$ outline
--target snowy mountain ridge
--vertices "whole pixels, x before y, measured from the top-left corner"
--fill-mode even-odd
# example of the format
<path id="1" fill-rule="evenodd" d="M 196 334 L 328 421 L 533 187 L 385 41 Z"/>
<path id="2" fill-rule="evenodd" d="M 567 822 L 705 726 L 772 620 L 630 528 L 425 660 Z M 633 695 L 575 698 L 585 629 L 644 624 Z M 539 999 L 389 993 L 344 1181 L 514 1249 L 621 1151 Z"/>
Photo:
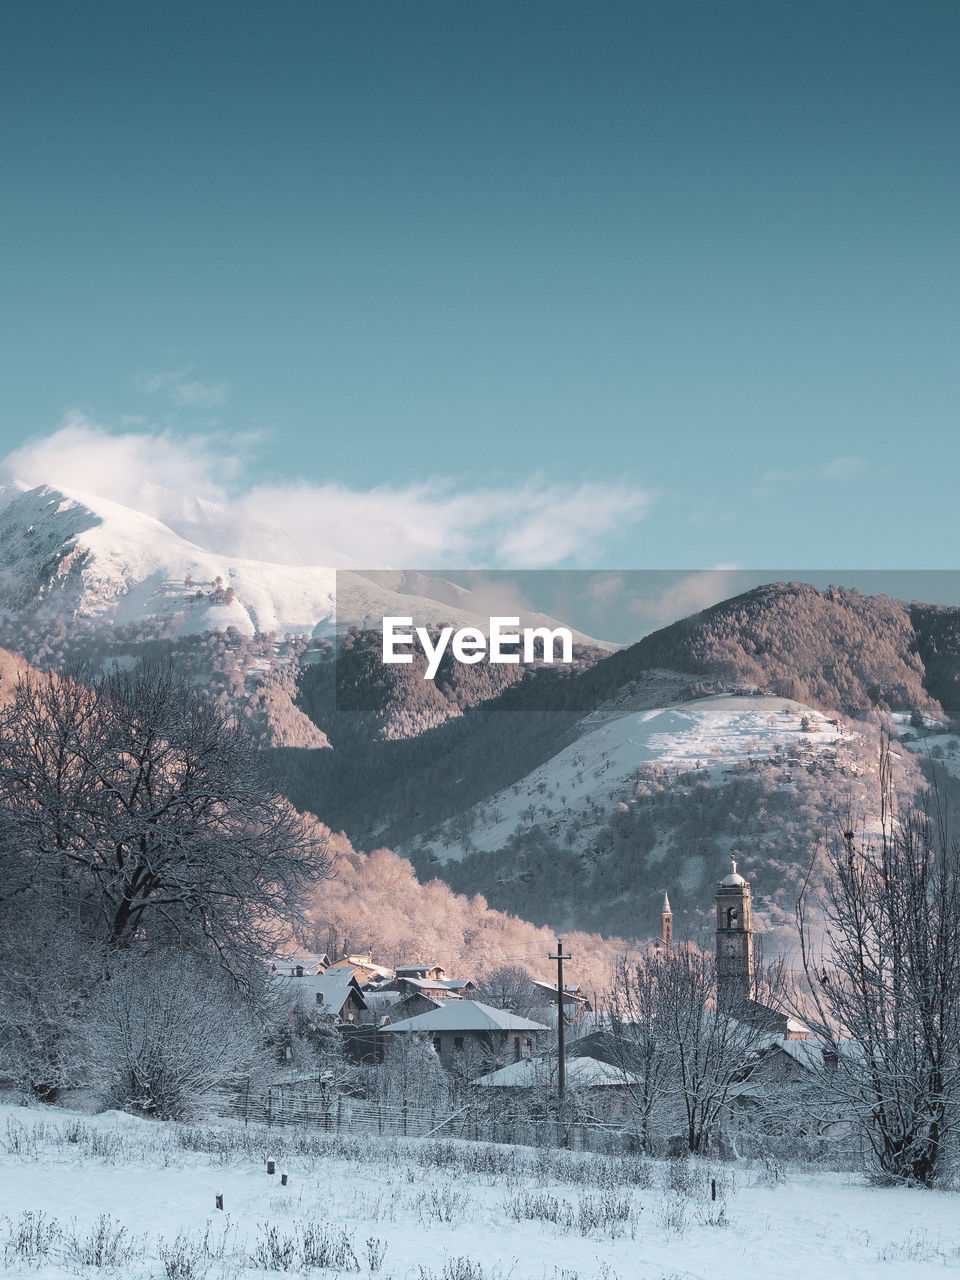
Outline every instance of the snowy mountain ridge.
<path id="1" fill-rule="evenodd" d="M 236 628 L 241 636 L 268 633 L 323 636 L 355 626 L 377 627 L 385 614 L 413 615 L 421 626 L 448 623 L 458 626 L 486 624 L 490 611 L 469 591 L 436 577 L 400 572 L 366 576 L 349 556 L 323 550 L 343 571 L 322 563 L 302 564 L 258 559 L 223 549 L 238 544 L 237 530 L 228 509 L 206 501 L 183 499 L 181 528 L 205 542 L 204 546 L 142 511 L 78 490 L 15 483 L 0 488 L 0 617 L 35 613 L 47 620 L 85 618 L 111 625 L 135 624 L 156 618 L 168 621 L 170 634 L 185 635 Z M 262 537 L 269 548 L 284 556 L 283 530 L 247 530 L 247 540 Z M 553 619 L 529 613 L 522 625 L 557 625 Z M 592 644 L 591 638 L 575 633 L 577 640 Z"/>

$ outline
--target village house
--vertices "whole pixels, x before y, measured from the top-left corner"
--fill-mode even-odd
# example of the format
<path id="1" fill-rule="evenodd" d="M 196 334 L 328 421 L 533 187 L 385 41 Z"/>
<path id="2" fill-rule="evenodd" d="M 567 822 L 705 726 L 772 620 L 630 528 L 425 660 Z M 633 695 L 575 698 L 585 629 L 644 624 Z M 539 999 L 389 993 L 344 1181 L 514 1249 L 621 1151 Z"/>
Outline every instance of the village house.
<path id="1" fill-rule="evenodd" d="M 327 953 L 314 953 L 296 949 L 273 956 L 267 963 L 269 972 L 273 974 L 279 973 L 292 975 L 317 974 L 323 973 L 331 965 Z"/>
<path id="2" fill-rule="evenodd" d="M 427 979 L 438 981 L 445 977 L 445 971 L 442 965 L 432 962 L 397 965 L 394 975 L 398 978 Z"/>
<path id="3" fill-rule="evenodd" d="M 568 1021 L 576 1017 L 583 1011 L 591 1011 L 590 1003 L 579 985 L 564 983 L 562 999 L 565 1017 Z M 554 1005 L 558 1004 L 558 985 L 534 979 L 532 983 L 538 994 L 544 997 L 545 1001 Z"/>
<path id="4" fill-rule="evenodd" d="M 383 990 L 373 991 L 365 990 L 364 995 L 368 1006 L 373 1013 L 378 1026 L 387 1025 L 429 1012 L 441 1007 L 441 1002 L 417 991 L 405 996 L 400 990 Z"/>
<path id="5" fill-rule="evenodd" d="M 395 971 L 385 966 L 380 965 L 374 962 L 371 954 L 347 955 L 330 965 L 330 970 L 347 970 L 353 975 L 361 986 L 365 983 L 391 981 L 395 976 Z"/>
<path id="6" fill-rule="evenodd" d="M 581 1119 L 605 1123 L 619 1123 L 628 1121 L 632 1114 L 630 1092 L 639 1083 L 634 1076 L 607 1062 L 591 1056 L 565 1057 L 565 1084 Z M 530 1116 L 535 1113 L 538 1102 L 555 1098 L 557 1088 L 557 1061 L 555 1056 L 526 1059 L 508 1064 L 475 1080 L 476 1087 L 504 1096 L 497 1109 L 502 1112 L 514 1105 L 519 1116 Z"/>
<path id="7" fill-rule="evenodd" d="M 299 973 L 274 975 L 274 989 L 280 999 L 313 1015 L 323 1015 L 341 1024 L 357 1024 L 373 1022 L 373 1015 L 369 1010 L 363 993 L 355 977 L 346 969 L 333 967 L 322 974 Z"/>
<path id="8" fill-rule="evenodd" d="M 503 1011 L 477 1001 L 463 998 L 445 1001 L 441 1007 L 409 1019 L 381 1027 L 381 1034 L 386 1040 L 389 1054 L 389 1040 L 396 1035 L 420 1035 L 430 1041 L 445 1067 L 458 1067 L 471 1057 L 482 1063 L 499 1064 L 531 1057 L 536 1053 L 538 1038 L 549 1030 L 545 1025 Z"/>
<path id="9" fill-rule="evenodd" d="M 460 998 L 466 988 L 473 989 L 473 984 L 459 980 L 441 980 L 399 976 L 391 982 L 386 984 L 379 990 L 394 990 L 405 998 L 417 995 L 425 996 L 437 1002 Z"/>

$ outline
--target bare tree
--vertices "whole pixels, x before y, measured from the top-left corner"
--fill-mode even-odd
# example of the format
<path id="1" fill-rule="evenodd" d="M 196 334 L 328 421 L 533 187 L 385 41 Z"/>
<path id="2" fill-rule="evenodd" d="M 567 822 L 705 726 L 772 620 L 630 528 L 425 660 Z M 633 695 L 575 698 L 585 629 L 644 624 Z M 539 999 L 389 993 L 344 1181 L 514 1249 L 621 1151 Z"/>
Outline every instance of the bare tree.
<path id="1" fill-rule="evenodd" d="M 476 999 L 499 1009 L 507 1010 L 519 1016 L 533 1017 L 533 1010 L 539 1010 L 547 1001 L 547 997 L 535 987 L 525 968 L 513 965 L 500 965 L 478 979 L 476 985 Z"/>
<path id="2" fill-rule="evenodd" d="M 457 1083 L 455 1078 L 444 1069 L 428 1037 L 417 1035 L 390 1036 L 382 1063 L 366 1069 L 369 1094 L 389 1102 L 405 1102 L 417 1107 L 446 1106 L 457 1098 Z"/>
<path id="3" fill-rule="evenodd" d="M 688 945 L 675 951 L 666 966 L 661 1013 L 674 1063 L 675 1076 L 674 1091 L 678 1096 L 685 1125 L 685 1140 L 690 1152 L 703 1152 L 717 1134 L 741 1086 L 750 1081 L 759 1066 L 761 1051 L 769 1044 L 772 1032 L 770 1010 L 783 1002 L 783 968 L 775 963 L 766 972 L 758 963 L 754 978 L 754 991 L 764 997 L 764 1004 L 750 998 L 732 1001 L 719 998 L 716 956 Z"/>
<path id="4" fill-rule="evenodd" d="M 752 1079 L 775 1030 L 770 1012 L 783 1002 L 783 967 L 778 963 L 755 971 L 753 991 L 764 997 L 765 1004 L 752 998 L 720 999 L 715 955 L 688 943 L 672 951 L 649 953 L 635 964 L 621 966 L 606 1016 L 615 1064 L 619 1067 L 639 1125 L 639 1135 L 647 1150 L 654 1144 L 653 1124 L 658 1120 L 661 1131 L 680 1124 L 682 1146 L 693 1154 L 706 1151 L 719 1134 L 740 1089 Z"/>
<path id="5" fill-rule="evenodd" d="M 220 972 L 191 957 L 168 950 L 163 953 L 130 953 L 115 958 L 109 979 L 100 984 L 87 1017 L 89 1062 L 108 1102 L 161 1119 L 184 1119 L 198 1112 L 208 1099 L 243 1078 L 262 1051 L 262 1034 L 248 1004 Z"/>
<path id="6" fill-rule="evenodd" d="M 828 1045 L 823 1079 L 865 1136 L 875 1174 L 882 1180 L 931 1185 L 942 1167 L 948 1140 L 957 1131 L 960 1105 L 960 844 L 949 836 L 938 794 L 925 794 L 914 808 L 896 810 L 888 742 L 883 742 L 880 761 L 881 829 L 877 838 L 857 837 L 851 828 L 837 834 L 827 849 L 827 875 L 820 903 L 827 935 L 820 941 L 811 925 L 806 893 L 796 907 L 803 961 L 813 1013 L 806 1018 Z"/>
<path id="7" fill-rule="evenodd" d="M 653 1149 L 652 1119 L 670 1091 L 673 1061 L 670 1044 L 662 1020 L 663 1002 L 667 987 L 665 969 L 673 960 L 672 954 L 658 950 L 645 952 L 637 962 L 630 964 L 624 957 L 616 966 L 613 989 L 606 1001 L 599 1025 L 606 1031 L 610 1058 L 621 1074 L 642 1150 L 648 1153 Z"/>
<path id="8" fill-rule="evenodd" d="M 22 875 L 49 905 L 78 913 L 90 933 L 117 947 L 146 936 L 206 948 L 212 945 L 235 974 L 277 946 L 299 912 L 302 894 L 330 870 L 322 835 L 268 786 L 257 755 L 242 731 L 213 702 L 160 665 L 144 665 L 129 673 L 113 673 L 88 686 L 54 676 L 21 678 L 10 704 L 0 712 L 0 801 L 17 836 Z"/>

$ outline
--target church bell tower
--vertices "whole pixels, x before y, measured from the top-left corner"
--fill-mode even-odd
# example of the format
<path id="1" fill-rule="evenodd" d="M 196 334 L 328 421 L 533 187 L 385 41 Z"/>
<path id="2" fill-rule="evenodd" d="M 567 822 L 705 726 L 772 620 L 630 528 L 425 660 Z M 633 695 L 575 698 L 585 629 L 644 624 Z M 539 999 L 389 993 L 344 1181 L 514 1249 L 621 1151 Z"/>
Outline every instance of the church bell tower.
<path id="1" fill-rule="evenodd" d="M 716 943 L 718 994 L 721 1001 L 728 1004 L 749 998 L 753 995 L 754 959 L 750 885 L 737 871 L 736 861 L 731 857 L 730 872 L 721 880 L 716 897 L 717 917 Z"/>
<path id="2" fill-rule="evenodd" d="M 665 891 L 661 916 L 661 945 L 664 950 L 668 950 L 672 949 L 673 943 L 673 915 L 668 895 Z"/>

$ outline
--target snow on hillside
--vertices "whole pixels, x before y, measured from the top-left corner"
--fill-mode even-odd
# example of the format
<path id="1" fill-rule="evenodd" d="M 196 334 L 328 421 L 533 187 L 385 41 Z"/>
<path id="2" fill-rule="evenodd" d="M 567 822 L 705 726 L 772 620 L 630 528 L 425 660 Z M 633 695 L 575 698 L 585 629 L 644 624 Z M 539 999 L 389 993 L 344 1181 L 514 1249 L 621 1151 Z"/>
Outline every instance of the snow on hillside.
<path id="1" fill-rule="evenodd" d="M 414 616 L 417 624 L 486 625 L 490 608 L 471 592 L 430 576 L 399 572 L 374 576 L 350 570 L 337 575 L 330 565 L 272 562 L 213 550 L 188 539 L 151 516 L 109 500 L 74 490 L 10 485 L 0 490 L 0 613 L 17 614 L 41 611 L 46 618 L 101 618 L 105 623 L 134 624 L 156 616 L 173 619 L 175 633 L 192 634 L 234 626 L 243 636 L 266 632 L 327 635 L 352 626 L 379 626 L 384 615 Z M 218 547 L 234 540 L 229 512 L 194 503 L 182 526 Z M 555 620 L 527 613 L 521 625 L 556 625 Z M 277 543 L 264 535 L 267 549 Z M 593 644 L 588 637 L 575 633 L 576 638 Z"/>
<path id="2" fill-rule="evenodd" d="M 748 1164 L 722 1165 L 613 1159 L 576 1153 L 423 1139 L 383 1140 L 371 1135 L 323 1135 L 307 1130 L 298 1155 L 298 1131 L 167 1125 L 113 1112 L 98 1116 L 0 1106 L 0 1255 L 4 1276 L 54 1280 L 67 1276 L 112 1274 L 135 1280 L 160 1276 L 239 1280 L 285 1271 L 316 1278 L 350 1274 L 383 1280 L 742 1280 L 743 1274 L 789 1280 L 842 1275 L 848 1280 L 910 1279 L 956 1272 L 960 1256 L 956 1196 L 946 1191 L 867 1187 L 859 1175 L 799 1172 Z M 278 1156 L 276 1175 L 266 1174 L 265 1159 Z M 303 1265 L 307 1240 L 315 1265 Z M 716 1180 L 717 1200 L 710 1200 L 710 1178 Z M 215 1195 L 223 1195 L 223 1212 L 214 1209 Z"/>
<path id="3" fill-rule="evenodd" d="M 911 713 L 892 713 L 890 720 L 899 736 L 900 745 L 915 756 L 936 762 L 955 778 L 960 778 L 960 737 L 954 732 L 948 732 L 941 721 L 925 720 L 922 730 L 919 734 L 911 730 Z"/>
<path id="4" fill-rule="evenodd" d="M 678 775 L 694 771 L 720 786 L 732 767 L 750 758 L 782 757 L 786 769 L 823 754 L 837 759 L 838 767 L 856 771 L 856 763 L 846 760 L 846 748 L 860 736 L 809 707 L 787 699 L 768 696 L 717 695 L 604 719 L 594 727 L 586 720 L 582 736 L 520 781 L 479 805 L 469 839 L 476 849 L 490 851 L 502 848 L 524 824 L 565 824 L 574 815 L 589 812 L 600 802 L 608 809 L 629 795 L 636 767 L 655 764 Z M 463 844 L 435 840 L 428 848 L 442 862 L 464 856 Z"/>

